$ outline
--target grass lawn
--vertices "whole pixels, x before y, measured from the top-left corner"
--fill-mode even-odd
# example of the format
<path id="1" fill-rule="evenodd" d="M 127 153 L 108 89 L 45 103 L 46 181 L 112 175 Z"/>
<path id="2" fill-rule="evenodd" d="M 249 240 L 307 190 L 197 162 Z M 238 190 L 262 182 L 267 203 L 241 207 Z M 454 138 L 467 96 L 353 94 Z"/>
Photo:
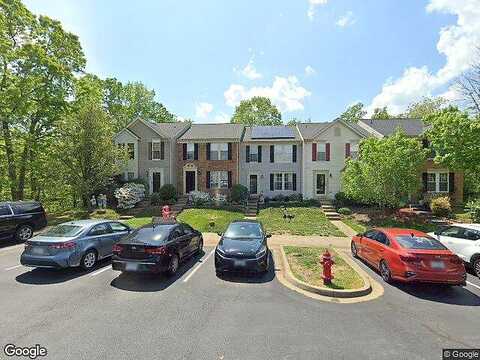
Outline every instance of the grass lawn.
<path id="1" fill-rule="evenodd" d="M 290 207 L 287 211 L 296 217 L 289 222 L 283 219 L 283 213 L 281 208 L 270 208 L 262 209 L 257 217 L 263 224 L 267 232 L 274 234 L 308 235 L 331 236 L 346 236 L 326 218 L 320 208 Z"/>
<path id="2" fill-rule="evenodd" d="M 202 232 L 224 232 L 231 221 L 236 220 L 243 219 L 245 215 L 241 212 L 236 212 L 223 210 L 207 209 L 185 209 L 178 215 L 177 220 L 188 224 L 193 227 L 193 228 Z M 211 222 L 215 223 L 213 227 L 208 224 Z"/>
<path id="3" fill-rule="evenodd" d="M 375 219 L 371 219 L 367 221 L 362 221 L 352 216 L 343 218 L 342 221 L 353 229 L 358 232 L 363 232 L 370 228 L 377 227 L 387 227 L 405 228 L 414 229 L 425 232 L 431 232 L 435 231 L 438 227 L 438 225 L 427 223 L 421 221 L 409 220 L 404 220 L 398 219 L 394 217 L 388 217 Z"/>
<path id="4" fill-rule="evenodd" d="M 333 266 L 333 274 L 334 278 L 331 285 L 324 285 L 322 277 L 323 267 L 320 262 L 325 251 L 325 248 L 318 248 L 300 247 L 288 246 L 284 248 L 287 258 L 287 260 L 294 275 L 300 280 L 312 285 L 322 287 L 327 287 L 335 289 L 354 289 L 361 288 L 364 284 L 362 279 L 342 258 L 338 256 L 336 252 L 330 249 L 329 250 L 333 257 L 335 263 Z"/>

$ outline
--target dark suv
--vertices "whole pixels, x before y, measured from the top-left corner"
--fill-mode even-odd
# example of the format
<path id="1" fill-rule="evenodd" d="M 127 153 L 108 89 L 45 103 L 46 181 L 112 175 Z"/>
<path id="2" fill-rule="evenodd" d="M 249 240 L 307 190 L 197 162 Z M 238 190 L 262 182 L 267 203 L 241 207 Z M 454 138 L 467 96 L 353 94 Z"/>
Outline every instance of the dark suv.
<path id="1" fill-rule="evenodd" d="M 18 241 L 26 241 L 32 237 L 34 231 L 44 228 L 47 224 L 46 215 L 41 203 L 32 201 L 20 201 L 16 202 L 0 202 L 0 239 L 9 238 L 13 237 Z"/>

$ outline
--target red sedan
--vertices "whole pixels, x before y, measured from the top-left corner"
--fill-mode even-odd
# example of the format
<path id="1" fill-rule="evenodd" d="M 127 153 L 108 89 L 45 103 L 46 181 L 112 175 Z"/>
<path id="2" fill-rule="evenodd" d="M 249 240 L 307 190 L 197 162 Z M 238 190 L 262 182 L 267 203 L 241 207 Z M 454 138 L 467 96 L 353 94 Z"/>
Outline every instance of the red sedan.
<path id="1" fill-rule="evenodd" d="M 420 231 L 408 229 L 390 228 L 375 228 L 353 237 L 351 244 L 352 256 L 361 258 L 379 270 L 384 281 L 389 282 L 395 281 L 408 282 L 423 282 L 456 285 L 466 285 L 466 273 L 463 261 L 449 250 L 437 240 Z"/>

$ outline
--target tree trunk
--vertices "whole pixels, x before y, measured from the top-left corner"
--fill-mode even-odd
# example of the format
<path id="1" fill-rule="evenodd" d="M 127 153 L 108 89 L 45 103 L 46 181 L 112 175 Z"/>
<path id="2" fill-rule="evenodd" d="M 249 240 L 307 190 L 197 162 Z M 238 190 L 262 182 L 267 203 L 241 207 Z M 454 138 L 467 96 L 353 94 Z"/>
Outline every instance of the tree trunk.
<path id="1" fill-rule="evenodd" d="M 27 165 L 32 163 L 33 159 L 30 153 L 30 148 L 34 146 L 34 142 L 36 141 L 35 137 L 35 133 L 36 125 L 39 121 L 36 119 L 32 119 L 29 128 L 28 134 L 25 140 L 24 147 L 22 155 L 20 162 L 20 169 L 18 181 L 17 192 L 17 199 L 22 200 L 24 199 L 25 180 L 26 176 Z"/>
<path id="2" fill-rule="evenodd" d="M 5 147 L 8 167 L 8 175 L 10 183 L 10 188 L 11 196 L 12 200 L 17 200 L 17 195 L 16 188 L 17 180 L 15 162 L 14 156 L 15 157 L 13 145 L 9 125 L 7 120 L 2 120 L 2 130 L 5 143 Z"/>

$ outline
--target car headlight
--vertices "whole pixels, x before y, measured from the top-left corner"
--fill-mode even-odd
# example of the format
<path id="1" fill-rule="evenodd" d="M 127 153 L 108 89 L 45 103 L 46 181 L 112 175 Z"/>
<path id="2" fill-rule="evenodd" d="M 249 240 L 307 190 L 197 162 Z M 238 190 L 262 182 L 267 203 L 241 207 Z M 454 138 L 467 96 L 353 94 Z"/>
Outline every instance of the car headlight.
<path id="1" fill-rule="evenodd" d="M 256 258 L 260 258 L 264 256 L 265 255 L 267 250 L 266 246 L 262 246 L 257 252 L 256 254 Z"/>

